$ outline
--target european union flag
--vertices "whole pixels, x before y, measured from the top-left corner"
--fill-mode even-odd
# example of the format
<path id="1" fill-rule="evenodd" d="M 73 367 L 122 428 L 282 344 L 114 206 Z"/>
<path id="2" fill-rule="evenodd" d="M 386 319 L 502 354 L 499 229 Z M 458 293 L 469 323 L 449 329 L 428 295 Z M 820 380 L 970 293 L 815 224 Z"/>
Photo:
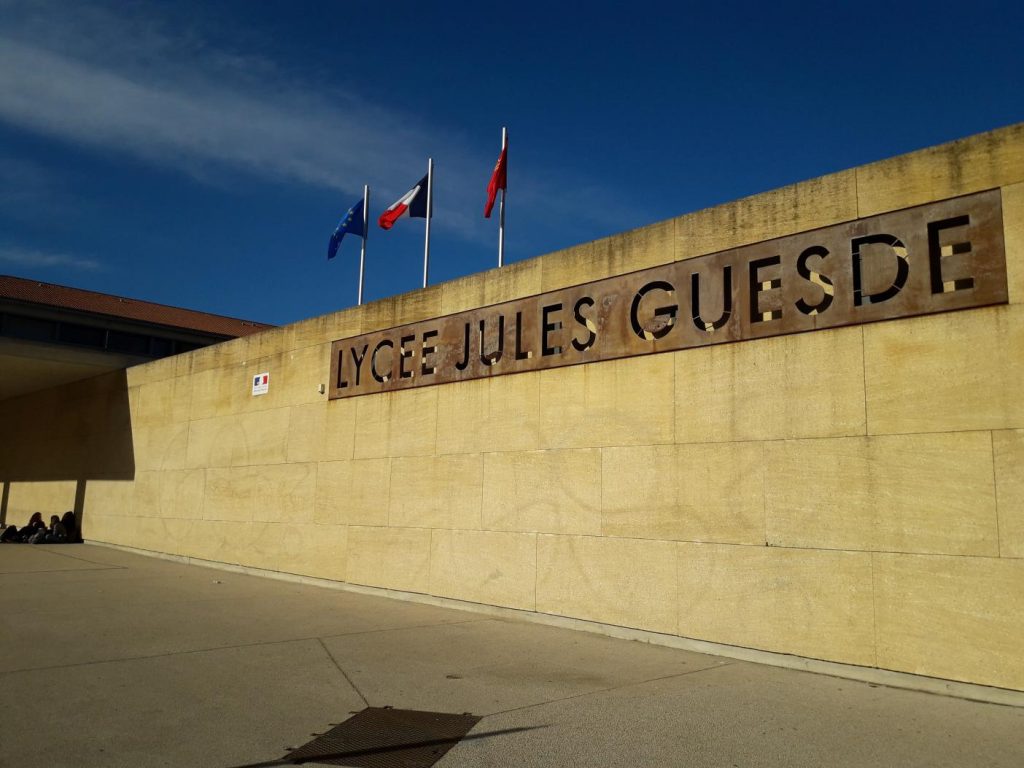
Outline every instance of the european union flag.
<path id="1" fill-rule="evenodd" d="M 328 260 L 333 259 L 344 236 L 348 234 L 364 237 L 365 233 L 363 215 L 364 200 L 360 199 L 356 204 L 351 207 L 339 223 L 335 231 L 331 236 L 328 249 Z"/>

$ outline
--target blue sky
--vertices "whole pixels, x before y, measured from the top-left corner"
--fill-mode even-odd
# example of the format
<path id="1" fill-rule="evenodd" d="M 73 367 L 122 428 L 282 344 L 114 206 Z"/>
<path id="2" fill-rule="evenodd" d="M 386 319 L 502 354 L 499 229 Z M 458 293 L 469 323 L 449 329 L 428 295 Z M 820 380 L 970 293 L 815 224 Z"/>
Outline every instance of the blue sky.
<path id="1" fill-rule="evenodd" d="M 371 219 L 419 180 L 431 155 L 436 165 L 435 216 L 432 226 L 431 283 L 495 267 L 497 224 L 482 217 L 486 186 L 507 124 L 510 137 L 506 259 L 516 261 L 791 183 L 1024 120 L 1024 3 L 707 3 L 548 3 L 277 2 L 81 2 L 0 0 L 0 272 L 281 325 L 350 306 L 356 302 L 359 240 L 347 237 L 336 261 L 326 262 L 326 244 L 341 214 L 371 185 Z M 368 242 L 366 296 L 368 301 L 420 287 L 423 221 L 403 219 L 388 233 L 373 225 Z"/>

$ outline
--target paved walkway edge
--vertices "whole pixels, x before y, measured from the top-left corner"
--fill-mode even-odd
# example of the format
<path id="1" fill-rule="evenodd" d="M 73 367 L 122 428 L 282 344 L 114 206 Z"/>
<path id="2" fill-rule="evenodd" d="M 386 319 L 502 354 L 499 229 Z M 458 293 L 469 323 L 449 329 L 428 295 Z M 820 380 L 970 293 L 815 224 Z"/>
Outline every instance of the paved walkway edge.
<path id="1" fill-rule="evenodd" d="M 694 639 L 580 619 L 471 602 L 423 594 L 355 584 L 159 552 L 99 541 L 89 540 L 91 544 L 171 561 L 214 569 L 418 603 L 593 633 L 615 638 L 642 642 L 755 663 L 804 671 L 879 685 L 1008 706 L 1024 707 L 1024 692 L 882 669 L 821 660 Z"/>

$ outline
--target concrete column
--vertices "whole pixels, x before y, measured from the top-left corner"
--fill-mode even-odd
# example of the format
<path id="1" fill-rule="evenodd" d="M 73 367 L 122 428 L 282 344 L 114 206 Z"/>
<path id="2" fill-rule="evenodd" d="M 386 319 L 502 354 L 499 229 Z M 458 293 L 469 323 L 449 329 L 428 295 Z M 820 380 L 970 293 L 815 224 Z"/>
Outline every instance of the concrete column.
<path id="1" fill-rule="evenodd" d="M 78 534 L 78 540 L 82 541 L 82 526 L 84 511 L 84 506 L 87 480 L 83 479 L 77 480 L 74 507 L 74 513 L 76 521 L 76 525 Z"/>

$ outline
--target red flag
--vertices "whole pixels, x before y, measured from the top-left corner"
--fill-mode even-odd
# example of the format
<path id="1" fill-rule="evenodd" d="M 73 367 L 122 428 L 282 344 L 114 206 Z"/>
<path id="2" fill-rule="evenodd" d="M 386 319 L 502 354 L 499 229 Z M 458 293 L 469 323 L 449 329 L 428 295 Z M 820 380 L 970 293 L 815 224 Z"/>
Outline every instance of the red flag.
<path id="1" fill-rule="evenodd" d="M 491 213 L 494 205 L 496 196 L 499 189 L 503 190 L 507 189 L 507 137 L 505 144 L 502 150 L 491 177 L 488 187 L 488 195 L 484 213 L 485 218 L 490 218 Z"/>

